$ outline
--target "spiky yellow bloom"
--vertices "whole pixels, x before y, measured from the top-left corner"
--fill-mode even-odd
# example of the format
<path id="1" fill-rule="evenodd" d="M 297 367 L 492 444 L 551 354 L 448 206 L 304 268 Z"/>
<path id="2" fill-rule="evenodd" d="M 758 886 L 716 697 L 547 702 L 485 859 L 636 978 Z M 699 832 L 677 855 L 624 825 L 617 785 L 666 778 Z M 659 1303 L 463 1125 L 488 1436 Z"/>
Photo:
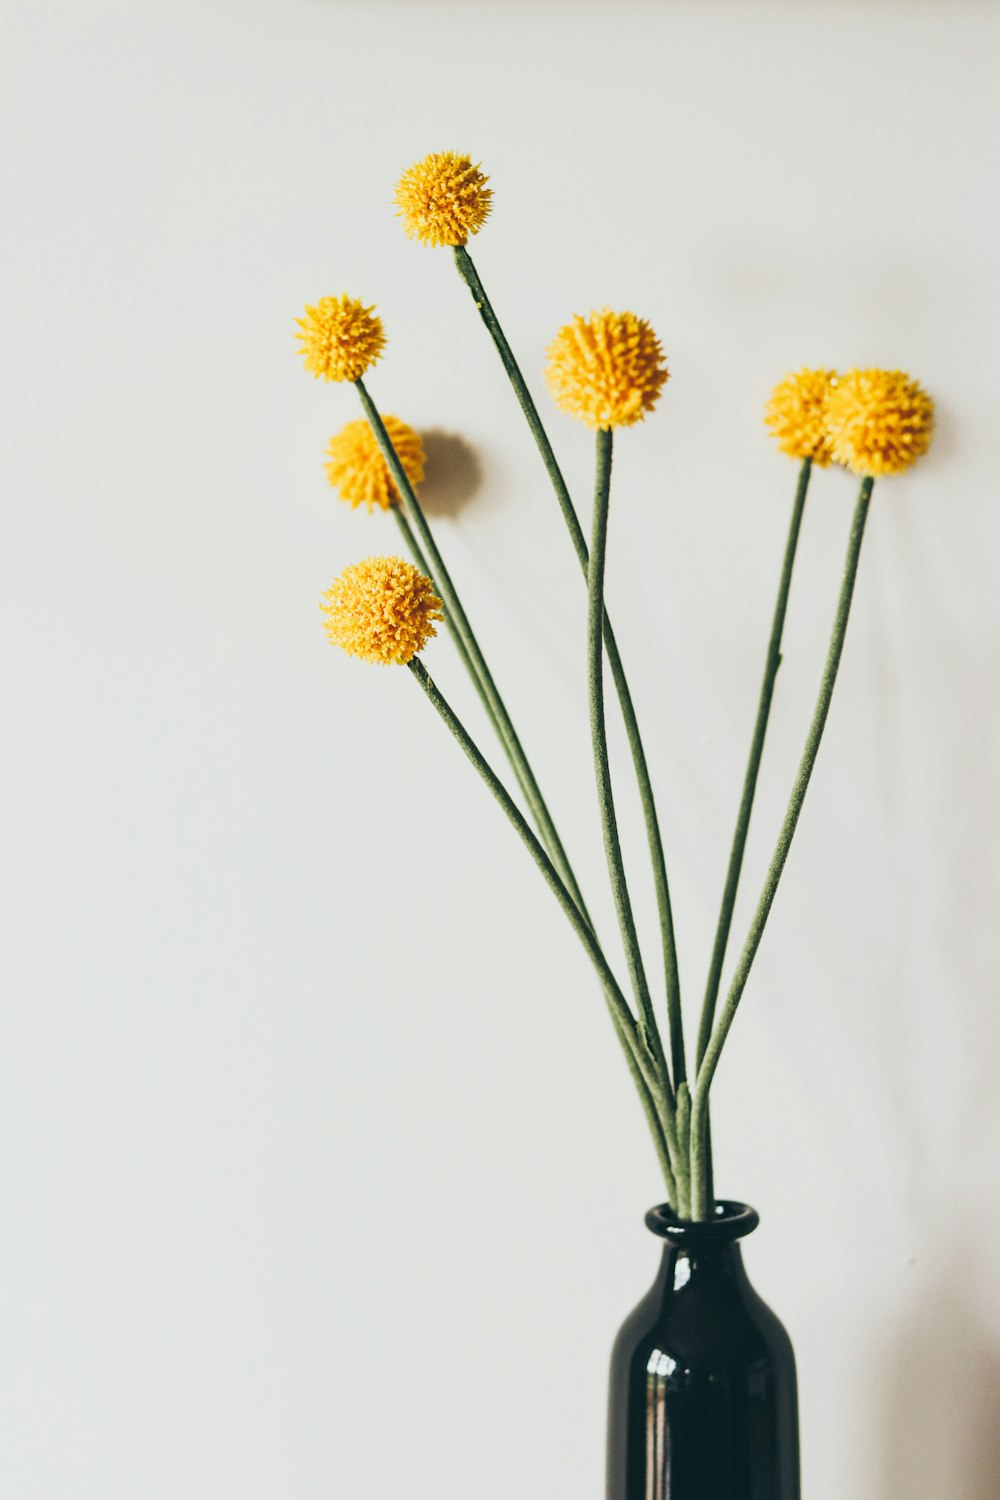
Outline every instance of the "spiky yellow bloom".
<path id="1" fill-rule="evenodd" d="M 364 504 L 370 513 L 376 505 L 385 511 L 400 502 L 400 496 L 368 421 L 361 419 L 349 423 L 330 441 L 325 469 L 330 483 L 353 509 Z M 424 479 L 424 449 L 418 433 L 395 416 L 384 415 L 382 419 L 407 478 L 414 487 Z"/>
<path id="2" fill-rule="evenodd" d="M 828 419 L 829 398 L 838 378 L 833 370 L 804 368 L 787 376 L 776 385 L 765 408 L 764 420 L 783 453 L 800 460 L 809 458 L 820 467 L 828 466 L 832 457 Z"/>
<path id="3" fill-rule="evenodd" d="M 323 595 L 320 607 L 325 617 L 323 626 L 330 641 L 352 656 L 380 664 L 406 664 L 436 633 L 432 622 L 443 619 L 440 602 L 429 579 L 410 562 L 396 556 L 368 558 L 346 569 Z"/>
<path id="4" fill-rule="evenodd" d="M 860 475 L 876 477 L 901 473 L 926 452 L 931 442 L 934 420 L 934 402 L 918 383 L 901 370 L 853 369 L 840 378 L 829 402 L 828 417 L 832 457 Z"/>
<path id="5" fill-rule="evenodd" d="M 549 347 L 546 378 L 556 405 L 596 429 L 633 425 L 652 410 L 669 375 L 662 348 L 650 324 L 630 312 L 616 313 L 606 308 L 585 318 L 579 315 L 561 329 Z"/>
<path id="6" fill-rule="evenodd" d="M 300 343 L 306 369 L 316 377 L 338 382 L 358 380 L 380 356 L 385 345 L 384 328 L 373 307 L 365 307 L 361 301 L 342 295 L 338 297 L 322 297 L 316 305 L 306 305 L 304 318 L 295 319 L 300 331 L 296 336 Z"/>
<path id="7" fill-rule="evenodd" d="M 395 201 L 407 235 L 431 246 L 461 246 L 482 227 L 490 211 L 493 193 L 486 185 L 489 179 L 467 156 L 447 151 L 430 154 L 407 169 L 396 186 Z"/>

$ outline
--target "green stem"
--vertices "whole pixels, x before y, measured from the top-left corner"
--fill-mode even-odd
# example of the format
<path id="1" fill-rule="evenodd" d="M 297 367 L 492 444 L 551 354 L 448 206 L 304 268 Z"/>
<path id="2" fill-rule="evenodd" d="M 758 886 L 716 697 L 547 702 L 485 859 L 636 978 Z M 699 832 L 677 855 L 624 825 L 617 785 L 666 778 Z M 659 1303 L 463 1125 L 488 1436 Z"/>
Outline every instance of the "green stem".
<path id="1" fill-rule="evenodd" d="M 769 639 L 759 700 L 716 930 L 698 1031 L 696 1061 L 700 1067 L 711 1036 L 724 961 L 729 938 L 776 679 L 782 658 L 781 645 L 793 569 L 813 461 L 807 457 L 802 462 L 797 483 Z M 708 1198 L 712 1198 L 711 1118 L 706 1117 Z"/>
<path id="2" fill-rule="evenodd" d="M 490 701 L 477 674 L 463 639 L 450 615 L 445 615 L 444 624 L 452 639 L 458 654 L 468 674 L 516 776 L 518 769 L 510 754 L 502 731 L 494 715 Z M 418 568 L 438 587 L 432 570 L 415 536 L 401 505 L 396 504 L 392 509 L 405 544 Z"/>
<path id="3" fill-rule="evenodd" d="M 721 976 L 733 915 L 776 678 L 781 662 L 781 643 L 793 568 L 811 471 L 811 460 L 806 457 L 801 466 L 788 534 L 769 640 L 762 684 L 714 942 L 710 969 L 704 998 L 697 1043 L 697 1062 L 700 1067 L 710 1039 Z"/>
<path id="4" fill-rule="evenodd" d="M 403 498 L 431 566 L 436 587 L 461 637 L 508 753 L 543 842 L 585 921 L 591 922 L 580 889 L 542 794 L 505 706 L 501 698 L 444 562 L 428 526 L 413 487 L 400 461 L 380 415 L 360 377 L 355 383 L 365 413 L 394 482 Z"/>
<path id="5" fill-rule="evenodd" d="M 730 988 L 699 1068 L 693 1102 L 691 1151 L 693 1184 L 692 1214 L 697 1220 L 706 1217 L 709 1208 L 706 1163 L 706 1127 L 710 1087 L 766 925 L 800 815 L 826 723 L 844 645 L 862 543 L 874 481 L 869 476 L 862 481 L 853 520 L 831 638 L 818 697 L 805 746 L 770 866 Z"/>
<path id="6" fill-rule="evenodd" d="M 663 1102 L 657 1103 L 643 1076 L 634 1052 L 616 1016 L 612 1011 L 612 1021 L 652 1136 L 655 1149 L 665 1184 L 668 1202 L 676 1205 L 678 1192 L 677 1183 L 668 1142 L 668 1135 L 663 1116 Z"/>
<path id="7" fill-rule="evenodd" d="M 635 711 L 611 622 L 605 612 L 603 626 L 605 648 L 628 739 L 643 812 L 659 916 L 670 1037 L 672 1072 L 676 1083 L 686 1076 L 680 985 L 672 911 L 663 846 L 652 785 Z M 496 348 L 547 471 L 585 579 L 588 575 L 589 557 L 583 530 L 561 471 L 531 395 L 468 252 L 461 246 L 455 248 L 455 262 Z"/>
<path id="8" fill-rule="evenodd" d="M 661 1042 L 645 974 L 627 884 L 618 831 L 607 748 L 603 688 L 603 597 L 613 441 L 612 431 L 608 428 L 598 431 L 593 529 L 589 572 L 587 649 L 588 653 L 588 691 L 593 750 L 605 848 L 610 880 L 632 985 L 637 1004 L 643 1040 L 655 1064 L 668 1079 Z"/>
<path id="9" fill-rule="evenodd" d="M 691 1209 L 690 1138 L 691 1110 L 691 1098 L 687 1082 L 683 1080 L 677 1087 L 676 1129 L 678 1148 L 682 1164 L 677 1176 L 678 1199 L 676 1204 L 679 1215 L 686 1218 L 690 1215 Z"/>
<path id="10" fill-rule="evenodd" d="M 666 1147 L 663 1127 L 656 1104 L 658 1082 L 646 1059 L 631 1011 L 597 940 L 540 842 L 479 749 L 437 688 L 419 658 L 414 656 L 408 664 L 413 675 L 506 815 L 534 860 L 587 953 L 598 974 L 619 1039 L 623 1047 L 651 1130 L 670 1199 L 674 1201 L 676 1187 Z"/>

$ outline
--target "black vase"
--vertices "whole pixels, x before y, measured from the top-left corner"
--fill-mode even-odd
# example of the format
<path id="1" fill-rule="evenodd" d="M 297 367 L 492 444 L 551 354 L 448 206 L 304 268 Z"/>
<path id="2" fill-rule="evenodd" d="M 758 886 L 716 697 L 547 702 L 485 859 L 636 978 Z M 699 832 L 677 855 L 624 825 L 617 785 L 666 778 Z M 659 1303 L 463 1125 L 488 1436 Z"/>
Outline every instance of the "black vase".
<path id="1" fill-rule="evenodd" d="M 709 1221 L 695 1223 L 677 1218 L 668 1204 L 647 1213 L 646 1226 L 665 1241 L 661 1268 L 652 1289 L 622 1326 L 614 1346 L 611 1365 L 607 1500 L 800 1500 L 796 1374 L 792 1345 L 782 1325 L 749 1284 L 737 1241 L 757 1227 L 759 1217 L 752 1207 L 722 1200 Z"/>

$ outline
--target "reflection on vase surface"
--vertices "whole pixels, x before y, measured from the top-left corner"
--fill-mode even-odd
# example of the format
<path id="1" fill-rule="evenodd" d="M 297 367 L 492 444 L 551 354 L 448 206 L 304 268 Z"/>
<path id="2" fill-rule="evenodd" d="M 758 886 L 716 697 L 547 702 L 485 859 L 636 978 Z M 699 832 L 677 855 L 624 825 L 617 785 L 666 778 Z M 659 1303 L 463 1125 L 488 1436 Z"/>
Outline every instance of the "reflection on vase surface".
<path id="1" fill-rule="evenodd" d="M 665 1241 L 662 1263 L 653 1287 L 621 1328 L 612 1355 L 608 1451 L 608 1500 L 800 1500 L 796 1379 L 792 1347 L 784 1328 L 750 1286 L 737 1240 L 757 1227 L 758 1215 L 743 1203 L 719 1202 L 712 1220 L 699 1224 L 676 1219 L 667 1204 L 651 1211 L 646 1224 Z"/>

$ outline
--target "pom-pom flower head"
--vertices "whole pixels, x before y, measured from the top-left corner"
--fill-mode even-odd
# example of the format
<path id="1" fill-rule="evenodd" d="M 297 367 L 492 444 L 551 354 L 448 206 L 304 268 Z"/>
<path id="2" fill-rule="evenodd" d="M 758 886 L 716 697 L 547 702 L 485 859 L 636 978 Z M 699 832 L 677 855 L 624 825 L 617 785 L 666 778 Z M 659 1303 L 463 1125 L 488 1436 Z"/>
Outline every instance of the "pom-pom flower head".
<path id="1" fill-rule="evenodd" d="M 436 633 L 433 622 L 443 619 L 440 602 L 429 579 L 407 560 L 392 556 L 369 558 L 345 569 L 324 594 L 320 606 L 324 616 L 324 628 L 330 641 L 351 655 L 366 661 L 389 665 L 408 663 Z"/>
<path id="2" fill-rule="evenodd" d="M 482 227 L 490 211 L 493 191 L 485 186 L 489 179 L 469 157 L 451 152 L 431 153 L 405 171 L 396 186 L 395 201 L 407 235 L 431 246 L 461 246 Z"/>
<path id="3" fill-rule="evenodd" d="M 330 483 L 353 509 L 364 504 L 370 513 L 376 505 L 385 511 L 400 502 L 400 496 L 368 421 L 360 419 L 349 423 L 330 441 L 325 469 Z M 407 478 L 414 487 L 424 479 L 424 449 L 418 433 L 395 416 L 385 415 L 382 419 Z"/>
<path id="4" fill-rule="evenodd" d="M 365 307 L 360 301 L 342 296 L 321 298 L 315 306 L 307 304 L 304 317 L 296 320 L 300 332 L 296 336 L 300 343 L 306 369 L 316 377 L 338 382 L 355 382 L 378 360 L 385 345 L 383 326 L 372 307 Z"/>
<path id="5" fill-rule="evenodd" d="M 829 402 L 828 417 L 832 457 L 859 475 L 877 477 L 901 473 L 927 451 L 933 434 L 934 410 L 932 399 L 915 380 L 899 370 L 855 369 L 840 378 Z"/>
<path id="6" fill-rule="evenodd" d="M 650 324 L 630 312 L 616 313 L 607 308 L 584 317 L 578 315 L 561 329 L 549 347 L 546 378 L 556 405 L 596 429 L 633 425 L 653 409 L 668 375 L 662 348 Z"/>
<path id="7" fill-rule="evenodd" d="M 826 467 L 832 458 L 828 420 L 829 399 L 837 378 L 835 371 L 823 369 L 801 369 L 787 376 L 776 385 L 765 408 L 764 421 L 782 452 L 796 459 L 811 459 L 817 466 Z"/>

